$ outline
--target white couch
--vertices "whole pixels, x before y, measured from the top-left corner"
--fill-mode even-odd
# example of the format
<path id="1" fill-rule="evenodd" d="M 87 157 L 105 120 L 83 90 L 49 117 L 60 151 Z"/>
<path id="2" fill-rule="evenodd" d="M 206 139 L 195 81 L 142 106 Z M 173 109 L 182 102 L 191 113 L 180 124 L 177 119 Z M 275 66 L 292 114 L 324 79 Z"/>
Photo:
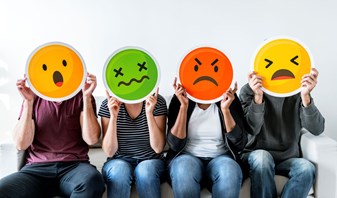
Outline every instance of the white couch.
<path id="1" fill-rule="evenodd" d="M 323 134 L 319 136 L 314 136 L 307 132 L 308 133 L 303 134 L 301 140 L 301 145 L 304 157 L 314 163 L 317 169 L 317 176 L 315 184 L 307 197 L 324 198 L 337 198 L 337 142 Z M 0 178 L 1 178 L 11 173 L 16 171 L 17 163 L 15 146 L 10 142 L 6 142 L 0 141 Z M 100 172 L 106 159 L 106 157 L 103 151 L 100 147 L 92 147 L 89 152 L 90 162 L 97 167 Z M 242 198 L 249 198 L 250 186 L 250 180 L 246 179 L 241 189 L 240 196 Z M 168 183 L 162 183 L 162 198 L 173 198 L 173 193 Z M 278 194 L 280 194 L 284 184 L 288 179 L 280 175 L 275 177 Z M 201 193 L 201 197 L 211 197 L 210 193 L 207 189 L 203 189 Z M 98 110 L 101 102 L 105 97 L 96 97 L 97 109 Z M 131 197 L 137 197 L 137 193 L 135 188 L 133 188 Z M 170 97 L 166 97 L 167 104 L 169 104 Z M 106 192 L 103 196 L 106 197 Z"/>
<path id="2" fill-rule="evenodd" d="M 337 198 L 337 142 L 333 140 L 324 134 L 319 136 L 314 136 L 309 133 L 302 134 L 301 144 L 303 152 L 304 158 L 305 158 L 311 161 L 316 165 L 317 171 L 317 176 L 315 184 L 309 193 L 308 197 L 322 198 Z M 105 155 L 101 148 L 91 148 L 89 154 L 91 163 L 95 165 L 101 171 L 102 166 L 106 159 Z M 169 184 L 165 182 L 161 185 L 162 194 L 162 198 L 173 198 L 173 193 Z M 250 186 L 250 179 L 246 179 L 241 189 L 240 198 L 249 198 Z M 277 186 L 278 195 L 282 190 L 283 186 L 287 180 L 287 178 L 282 176 L 276 176 L 275 179 Z M 203 189 L 201 193 L 201 197 L 211 197 L 210 193 L 207 189 Z M 137 193 L 135 188 L 133 188 L 131 197 L 135 198 L 137 197 Z"/>
<path id="3" fill-rule="evenodd" d="M 327 136 L 323 134 L 319 136 L 314 136 L 308 132 L 304 130 L 301 140 L 301 147 L 303 151 L 303 156 L 315 164 L 317 169 L 317 176 L 315 184 L 308 194 L 308 197 L 323 198 L 337 198 L 337 142 Z M 90 149 L 90 158 L 92 163 L 100 170 L 106 158 L 104 154 L 100 148 Z M 240 198 L 250 198 L 250 180 L 249 178 L 244 181 L 240 194 Z M 280 195 L 282 191 L 284 185 L 288 180 L 286 177 L 277 175 L 275 178 L 277 189 L 278 195 Z M 173 193 L 169 184 L 166 182 L 161 185 L 162 195 L 163 198 L 173 198 Z M 201 197 L 211 197 L 211 193 L 207 189 L 203 189 L 201 193 Z M 96 97 L 97 108 L 99 108 L 101 102 L 106 98 L 102 97 Z M 131 197 L 137 197 L 137 191 L 133 187 Z M 164 96 L 168 106 L 172 96 Z"/>

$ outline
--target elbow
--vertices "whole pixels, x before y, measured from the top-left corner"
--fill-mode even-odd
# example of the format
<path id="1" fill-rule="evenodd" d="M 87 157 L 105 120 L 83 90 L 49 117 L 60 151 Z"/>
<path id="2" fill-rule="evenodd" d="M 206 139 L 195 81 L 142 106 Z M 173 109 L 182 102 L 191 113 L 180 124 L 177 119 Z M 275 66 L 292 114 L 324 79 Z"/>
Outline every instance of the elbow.
<path id="1" fill-rule="evenodd" d="M 100 137 L 100 130 L 98 130 L 94 133 L 88 134 L 87 136 L 83 137 L 85 142 L 90 146 L 95 144 L 99 141 Z"/>
<path id="2" fill-rule="evenodd" d="M 105 151 L 106 156 L 109 158 L 113 157 L 114 153 L 113 152 L 109 152 Z"/>
<path id="3" fill-rule="evenodd" d="M 91 138 L 87 140 L 86 143 L 90 146 L 91 146 L 97 143 L 98 142 L 98 138 Z"/>
<path id="4" fill-rule="evenodd" d="M 96 144 L 99 140 L 99 139 L 98 135 L 92 135 L 90 136 L 89 136 L 83 140 L 90 146 Z"/>
<path id="5" fill-rule="evenodd" d="M 153 149 L 156 154 L 159 154 L 163 152 L 163 146 L 160 147 L 154 148 Z"/>
<path id="6" fill-rule="evenodd" d="M 112 158 L 117 151 L 118 149 L 118 144 L 111 144 L 111 142 L 107 142 L 106 139 L 103 139 L 102 144 L 102 149 L 107 157 L 111 158 L 111 156 Z"/>
<path id="7" fill-rule="evenodd" d="M 113 157 L 116 151 L 115 151 L 111 149 L 106 149 L 103 147 L 102 147 L 105 154 L 108 158 L 109 158 Z"/>
<path id="8" fill-rule="evenodd" d="M 31 145 L 26 143 L 28 142 L 26 142 L 22 139 L 16 139 L 15 142 L 15 146 L 18 151 L 23 151 L 27 149 L 27 148 Z"/>
<path id="9" fill-rule="evenodd" d="M 19 143 L 16 144 L 16 149 L 19 151 L 25 151 L 29 146 L 24 145 Z"/>

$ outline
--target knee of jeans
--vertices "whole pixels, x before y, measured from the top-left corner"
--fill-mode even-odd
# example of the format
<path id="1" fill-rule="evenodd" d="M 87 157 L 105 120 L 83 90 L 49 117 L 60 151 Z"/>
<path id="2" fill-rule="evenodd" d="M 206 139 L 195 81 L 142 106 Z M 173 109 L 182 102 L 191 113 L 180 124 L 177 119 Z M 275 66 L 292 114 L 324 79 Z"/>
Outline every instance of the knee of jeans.
<path id="1" fill-rule="evenodd" d="M 117 159 L 113 159 L 105 163 L 102 169 L 102 173 L 105 180 L 109 181 L 120 180 L 118 181 L 124 180 L 122 179 L 129 180 L 131 177 L 132 169 L 130 164 L 129 163 L 122 160 Z"/>
<path id="2" fill-rule="evenodd" d="M 101 174 L 97 171 L 97 173 L 94 173 L 88 174 L 86 178 L 82 181 L 86 183 L 85 184 L 86 188 L 90 188 L 92 191 L 101 192 L 103 195 L 103 193 L 105 189 L 105 185 Z"/>
<path id="3" fill-rule="evenodd" d="M 238 183 L 241 183 L 243 178 L 241 168 L 238 163 L 234 160 L 230 159 L 228 159 L 224 161 L 222 160 L 220 165 L 219 165 L 217 169 L 219 178 L 223 179 L 226 181 L 230 180 L 229 179 L 233 181 L 238 181 Z"/>
<path id="4" fill-rule="evenodd" d="M 315 178 L 315 174 L 316 170 L 315 166 L 309 161 L 305 159 L 301 158 L 297 160 L 297 169 L 299 170 L 295 172 L 299 172 L 297 173 L 304 175 L 311 178 Z"/>
<path id="5" fill-rule="evenodd" d="M 275 166 L 275 164 L 272 156 L 268 151 L 262 150 L 255 150 L 250 153 L 248 159 L 249 166 L 253 169 L 258 170 L 256 169 L 262 170 L 268 168 L 274 168 Z"/>
<path id="6" fill-rule="evenodd" d="M 150 179 L 156 177 L 160 178 L 160 172 L 164 171 L 164 162 L 156 160 L 144 160 L 136 166 L 135 170 L 135 174 L 137 179 Z"/>
<path id="7" fill-rule="evenodd" d="M 189 155 L 182 155 L 180 156 L 179 156 L 172 161 L 169 168 L 169 171 L 171 178 L 175 178 L 175 176 L 178 177 L 183 175 L 184 177 L 182 178 L 186 178 L 193 177 L 196 172 L 198 172 L 198 169 L 200 169 L 200 165 L 197 158 Z"/>

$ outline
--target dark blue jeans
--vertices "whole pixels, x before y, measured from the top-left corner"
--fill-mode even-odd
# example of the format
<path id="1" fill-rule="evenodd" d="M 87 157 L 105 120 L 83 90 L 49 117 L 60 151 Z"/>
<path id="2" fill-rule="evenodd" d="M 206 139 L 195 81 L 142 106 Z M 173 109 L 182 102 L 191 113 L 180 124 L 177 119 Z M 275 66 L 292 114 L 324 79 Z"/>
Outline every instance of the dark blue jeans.
<path id="1" fill-rule="evenodd" d="M 200 190 L 205 186 L 210 190 L 214 198 L 222 197 L 231 198 L 238 198 L 240 192 L 242 181 L 242 172 L 238 163 L 229 155 L 221 155 L 212 159 L 200 158 L 187 154 L 182 154 L 172 160 L 168 167 L 169 169 L 170 180 L 175 198 L 200 198 Z M 206 184 L 203 187 L 202 183 L 203 179 Z"/>
<path id="2" fill-rule="evenodd" d="M 139 198 L 161 198 L 161 183 L 163 179 L 165 169 L 165 165 L 162 159 L 158 159 L 140 160 L 129 158 L 124 157 L 120 157 L 116 159 L 109 159 L 104 165 L 102 169 L 102 173 L 105 180 L 107 184 L 107 193 L 108 197 L 125 198 L 129 198 L 132 184 L 135 183 Z"/>
<path id="3" fill-rule="evenodd" d="M 95 167 L 88 163 L 72 162 L 58 162 L 54 163 L 42 163 L 30 165 L 26 165 L 19 171 L 5 177 L 0 180 L 0 198 L 18 198 L 22 197 L 31 198 L 29 197 L 40 198 L 51 197 L 55 195 L 58 195 L 66 197 L 79 198 L 95 198 L 101 197 L 105 190 L 104 182 L 102 177 L 98 170 Z"/>
<path id="4" fill-rule="evenodd" d="M 301 158 L 291 158 L 279 163 L 275 163 L 271 154 L 264 150 L 256 150 L 249 153 L 242 154 L 242 159 L 245 165 L 249 167 L 249 175 L 251 179 L 251 198 L 272 198 L 277 197 L 276 186 L 274 179 L 275 174 L 285 176 L 289 178 L 288 182 L 285 185 L 282 192 L 281 197 L 284 198 L 296 197 L 297 198 L 306 198 L 310 189 L 314 183 L 315 177 L 315 167 L 312 163 L 305 159 Z"/>

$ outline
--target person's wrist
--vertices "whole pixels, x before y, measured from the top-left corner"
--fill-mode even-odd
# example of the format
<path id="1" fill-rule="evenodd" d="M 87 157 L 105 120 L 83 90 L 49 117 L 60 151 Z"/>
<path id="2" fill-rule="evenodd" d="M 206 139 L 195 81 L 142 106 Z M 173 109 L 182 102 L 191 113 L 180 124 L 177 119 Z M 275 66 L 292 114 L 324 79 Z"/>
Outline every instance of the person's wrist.
<path id="1" fill-rule="evenodd" d="M 226 107 L 221 109 L 223 114 L 229 113 L 230 112 L 229 108 Z"/>
<path id="2" fill-rule="evenodd" d="M 263 96 L 259 94 L 255 94 L 254 97 L 254 102 L 257 104 L 261 104 L 263 100 Z"/>
<path id="3" fill-rule="evenodd" d="M 181 104 L 180 107 L 180 111 L 187 112 L 188 106 L 189 105 Z"/>
<path id="4" fill-rule="evenodd" d="M 153 117 L 153 110 L 146 110 L 145 113 L 147 118 L 151 117 L 152 115 Z"/>
<path id="5" fill-rule="evenodd" d="M 34 100 L 35 99 L 29 99 L 31 100 L 25 99 L 24 102 L 24 106 L 27 107 L 33 106 Z"/>
<path id="6" fill-rule="evenodd" d="M 91 94 L 89 95 L 83 95 L 83 101 L 85 104 L 89 103 L 89 105 L 92 101 L 92 95 Z"/>

